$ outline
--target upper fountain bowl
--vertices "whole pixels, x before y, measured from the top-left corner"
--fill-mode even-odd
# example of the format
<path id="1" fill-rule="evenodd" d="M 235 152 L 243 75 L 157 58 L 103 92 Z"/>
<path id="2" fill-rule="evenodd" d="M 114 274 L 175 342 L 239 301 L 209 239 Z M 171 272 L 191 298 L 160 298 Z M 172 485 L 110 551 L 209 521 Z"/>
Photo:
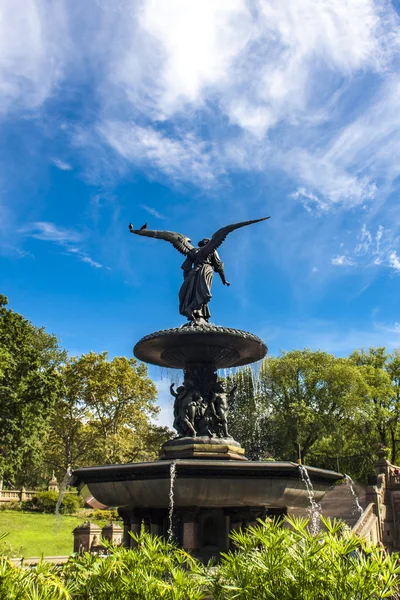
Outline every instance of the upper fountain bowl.
<path id="1" fill-rule="evenodd" d="M 143 337 L 134 347 L 134 354 L 139 360 L 162 367 L 184 369 L 188 363 L 205 362 L 212 363 L 216 369 L 235 367 L 246 365 L 255 362 L 264 358 L 268 350 L 263 341 L 253 334 L 240 330 L 204 323 L 197 325 L 191 323 L 177 328 L 159 331 Z"/>

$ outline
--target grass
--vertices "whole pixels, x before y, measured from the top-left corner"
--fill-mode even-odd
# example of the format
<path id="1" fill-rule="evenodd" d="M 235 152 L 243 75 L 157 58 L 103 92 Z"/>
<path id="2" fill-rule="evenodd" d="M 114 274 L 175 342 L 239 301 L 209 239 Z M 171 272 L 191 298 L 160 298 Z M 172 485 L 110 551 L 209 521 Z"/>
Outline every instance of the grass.
<path id="1" fill-rule="evenodd" d="M 0 511 L 0 534 L 5 533 L 9 534 L 3 541 L 3 545 L 11 546 L 16 556 L 31 557 L 36 557 L 42 554 L 46 556 L 61 556 L 70 555 L 73 551 L 73 536 L 72 532 L 75 527 L 82 524 L 85 519 L 77 516 L 45 514 L 11 511 Z M 105 523 L 98 522 L 101 528 Z"/>

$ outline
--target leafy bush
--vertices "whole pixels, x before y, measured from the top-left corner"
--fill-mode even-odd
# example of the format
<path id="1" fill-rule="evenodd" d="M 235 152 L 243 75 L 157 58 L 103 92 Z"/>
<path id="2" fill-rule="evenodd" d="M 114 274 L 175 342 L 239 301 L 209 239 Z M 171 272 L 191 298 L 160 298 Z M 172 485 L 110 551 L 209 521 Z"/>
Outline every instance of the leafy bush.
<path id="1" fill-rule="evenodd" d="M 231 536 L 238 550 L 225 555 L 213 579 L 213 594 L 215 600 L 263 600 L 267 599 L 292 600 L 373 600 L 393 597 L 400 589 L 399 579 L 400 567 L 397 555 L 387 556 L 380 547 L 372 546 L 364 540 L 355 536 L 340 522 L 321 519 L 326 530 L 314 536 L 307 530 L 308 520 L 285 517 L 285 528 L 274 522 L 260 522 L 258 526 L 250 528 L 245 532 L 234 532 Z"/>
<path id="2" fill-rule="evenodd" d="M 95 556 L 88 553 L 72 558 L 62 569 L 42 563 L 36 568 L 27 570 L 14 566 L 4 558 L 0 559 L 0 600 L 34 599 L 42 600 L 205 600 L 209 597 L 218 600 L 375 600 L 394 597 L 400 588 L 399 580 L 400 568 L 397 555 L 387 555 L 380 549 L 355 536 L 336 521 L 322 520 L 326 530 L 313 537 L 307 529 L 307 520 L 287 517 L 284 526 L 276 522 L 263 522 L 245 532 L 236 532 L 231 535 L 238 550 L 223 555 L 219 566 L 203 566 L 186 552 L 163 540 L 145 533 L 134 536 L 138 548 L 130 549 L 108 545 L 109 556 L 103 557 Z"/>
<path id="3" fill-rule="evenodd" d="M 78 512 L 82 508 L 84 504 L 84 500 L 80 495 L 76 494 L 65 494 L 65 495 L 62 501 L 61 508 L 61 512 L 64 514 L 72 514 Z"/>
<path id="4" fill-rule="evenodd" d="M 1 502 L 0 505 L 0 511 L 8 511 L 10 510 L 19 511 L 23 509 L 23 504 L 25 504 L 18 501 L 11 501 L 9 502 Z"/>
<path id="5" fill-rule="evenodd" d="M 0 557 L 0 600 L 71 600 L 75 596 L 70 595 L 73 590 L 72 586 L 63 580 L 60 576 L 60 569 L 47 563 L 41 562 L 36 568 L 27 570 L 23 568 L 17 567 L 4 557 Z"/>
<path id="6" fill-rule="evenodd" d="M 134 537 L 138 544 L 137 549 L 129 549 L 107 545 L 110 552 L 109 556 L 101 558 L 86 553 L 69 562 L 63 569 L 65 580 L 77 590 L 73 596 L 73 600 L 85 600 L 89 599 L 104 600 L 180 600 L 201 600 L 207 597 L 205 590 L 206 579 L 203 573 L 206 569 L 183 550 L 178 549 L 161 538 L 144 533 Z"/>
<path id="7" fill-rule="evenodd" d="M 25 503 L 28 509 L 36 510 L 40 512 L 50 513 L 54 513 L 55 511 L 59 495 L 56 491 L 44 491 L 43 492 L 39 492 L 30 500 Z"/>

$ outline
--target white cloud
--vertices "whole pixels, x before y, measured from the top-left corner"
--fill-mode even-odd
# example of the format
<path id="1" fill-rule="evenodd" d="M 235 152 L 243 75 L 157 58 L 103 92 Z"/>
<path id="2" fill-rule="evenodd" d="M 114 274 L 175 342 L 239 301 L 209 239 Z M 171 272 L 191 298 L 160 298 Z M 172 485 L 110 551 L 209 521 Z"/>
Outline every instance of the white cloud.
<path id="1" fill-rule="evenodd" d="M 93 81 L 98 120 L 85 138 L 89 146 L 95 134 L 126 162 L 176 181 L 190 181 L 201 187 L 211 188 L 231 169 L 263 170 L 281 167 L 294 179 L 295 197 L 309 209 L 327 210 L 333 206 L 353 207 L 376 198 L 381 188 L 389 187 L 399 173 L 397 156 L 400 127 L 399 107 L 399 79 L 394 61 L 399 51 L 399 19 L 389 0 L 354 0 L 345 3 L 334 0 L 196 0 L 142 1 L 126 0 L 85 3 L 73 1 L 20 0 L 17 11 L 14 0 L 3 0 L 0 17 L 5 33 L 0 40 L 0 88 L 3 97 L 0 110 L 33 109 L 62 91 L 63 82 L 73 79 Z M 373 80 L 377 95 L 370 100 L 363 76 L 380 74 Z M 348 116 L 354 99 L 360 106 Z M 107 168 L 106 160 L 96 169 Z"/>
<path id="2" fill-rule="evenodd" d="M 400 335 L 400 322 L 396 322 L 392 324 L 378 323 L 375 324 L 376 328 L 388 333 L 392 333 L 398 335 Z"/>
<path id="3" fill-rule="evenodd" d="M 145 32 L 158 42 L 162 58 L 162 64 L 158 81 L 160 90 L 159 105 L 160 112 L 169 115 L 180 109 L 188 102 L 194 103 L 203 101 L 203 95 L 207 88 L 213 87 L 220 88 L 227 84 L 231 75 L 232 61 L 240 55 L 249 39 L 253 25 L 250 13 L 244 0 L 205 0 L 188 2 L 184 0 L 171 0 L 167 3 L 161 3 L 156 0 L 147 0 L 140 16 L 140 25 Z"/>
<path id="4" fill-rule="evenodd" d="M 98 269 L 99 268 L 104 268 L 104 265 L 94 260 L 90 257 L 83 251 L 79 248 L 76 247 L 66 246 L 66 254 L 70 254 L 74 255 L 77 259 L 89 265 L 94 268 Z M 106 268 L 109 270 L 108 266 Z"/>
<path id="5" fill-rule="evenodd" d="M 389 264 L 391 267 L 397 271 L 400 271 L 400 256 L 397 255 L 396 251 L 392 251 L 389 256 Z"/>
<path id="6" fill-rule="evenodd" d="M 152 207 L 148 206 L 144 204 L 141 204 L 140 207 L 153 216 L 159 219 L 163 219 L 162 220 L 166 219 L 166 216 L 162 214 L 158 211 Z"/>
<path id="7" fill-rule="evenodd" d="M 332 257 L 331 262 L 333 265 L 338 266 L 353 266 L 357 263 L 351 258 L 344 255 L 339 255 L 335 257 Z"/>
<path id="8" fill-rule="evenodd" d="M 372 241 L 372 237 L 365 224 L 363 224 L 360 236 L 360 243 L 356 247 L 354 251 L 357 254 L 367 254 L 370 249 Z M 379 233 L 381 238 L 381 233 L 380 230 L 377 234 Z"/>
<path id="9" fill-rule="evenodd" d="M 62 245 L 79 241 L 81 239 L 81 235 L 74 230 L 62 228 L 50 222 L 36 222 L 19 229 L 19 232 L 27 235 L 30 237 L 41 240 L 55 242 Z"/>
<path id="10" fill-rule="evenodd" d="M 191 181 L 202 187 L 209 188 L 217 183 L 217 176 L 222 175 L 223 169 L 218 163 L 218 159 L 212 146 L 197 139 L 192 134 L 186 134 L 173 139 L 150 127 L 140 127 L 133 123 L 128 126 L 126 123 L 117 121 L 107 121 L 98 126 L 98 134 L 126 161 L 135 165 L 151 171 L 158 169 L 165 175 L 176 181 Z"/>
<path id="11" fill-rule="evenodd" d="M 62 77 L 69 47 L 67 27 L 67 19 L 63 0 L 51 4 L 45 0 L 18 0 L 18 4 L 13 0 L 2 0 L 0 8 L 0 113 L 17 109 L 31 109 L 39 107 L 54 91 L 55 87 Z"/>
<path id="12" fill-rule="evenodd" d="M 85 255 L 82 253 L 79 254 L 81 255 L 78 255 L 81 261 L 86 263 L 95 268 L 103 268 L 103 265 L 95 261 L 91 258 L 89 256 Z"/>
<path id="13" fill-rule="evenodd" d="M 59 169 L 65 171 L 67 171 L 72 170 L 72 166 L 68 163 L 60 159 L 56 158 L 54 158 L 53 160 L 52 158 L 52 163 Z"/>
<path id="14" fill-rule="evenodd" d="M 94 260 L 89 256 L 80 248 L 71 244 L 82 241 L 83 236 L 79 233 L 70 229 L 62 228 L 52 223 L 46 222 L 36 222 L 19 229 L 19 233 L 39 240 L 56 243 L 64 248 L 66 254 L 75 256 L 79 260 L 89 265 L 94 268 L 103 268 L 102 264 Z"/>
<path id="15" fill-rule="evenodd" d="M 373 266 L 378 267 L 390 268 L 400 272 L 400 258 L 397 253 L 396 249 L 399 245 L 399 239 L 396 233 L 392 229 L 385 228 L 381 225 L 377 225 L 375 233 L 371 233 L 364 222 L 358 235 L 356 245 L 352 248 L 347 250 L 345 255 L 339 255 L 332 259 L 332 264 L 340 266 L 344 266 L 352 264 L 364 268 Z M 340 241 L 339 246 L 344 249 L 345 244 Z"/>

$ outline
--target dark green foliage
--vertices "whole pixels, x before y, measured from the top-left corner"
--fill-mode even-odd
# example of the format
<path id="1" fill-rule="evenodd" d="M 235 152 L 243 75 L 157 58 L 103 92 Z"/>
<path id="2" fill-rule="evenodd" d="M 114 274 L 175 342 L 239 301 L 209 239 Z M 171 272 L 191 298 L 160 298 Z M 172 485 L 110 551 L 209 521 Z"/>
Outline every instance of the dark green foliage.
<path id="1" fill-rule="evenodd" d="M 368 474 L 374 471 L 376 452 L 380 446 L 388 447 L 392 464 L 400 462 L 400 350 L 389 355 L 383 347 L 353 352 L 348 358 L 339 358 L 322 351 L 298 350 L 283 353 L 278 357 L 269 357 L 261 363 L 259 376 L 255 377 L 250 368 L 246 368 L 228 379 L 237 386 L 236 398 L 229 417 L 229 430 L 233 437 L 239 441 L 246 450 L 246 455 L 252 459 L 297 460 L 300 452 L 302 460 L 308 464 L 347 473 L 356 479 L 366 480 Z"/>
<path id="2" fill-rule="evenodd" d="M 59 349 L 56 337 L 48 334 L 45 330 L 34 326 L 20 315 L 6 308 L 8 299 L 0 295 L 0 475 L 7 479 L 12 479 L 18 485 L 35 485 L 34 479 L 42 462 L 50 417 L 60 386 L 59 378 L 56 372 L 56 367 L 65 357 L 65 353 Z"/>
<path id="3" fill-rule="evenodd" d="M 5 559 L 0 559 L 0 600 L 203 600 L 207 598 L 217 600 L 378 600 L 393 597 L 399 590 L 400 568 L 397 555 L 386 556 L 382 551 L 350 533 L 340 523 L 324 520 L 325 531 L 313 536 L 308 532 L 306 519 L 285 518 L 285 527 L 275 522 L 262 522 L 245 532 L 237 532 L 231 535 L 238 549 L 223 556 L 219 566 L 203 566 L 185 552 L 162 540 L 144 533 L 135 537 L 139 547 L 130 550 L 108 546 L 110 554 L 105 558 L 86 554 L 73 558 L 61 569 L 41 563 L 36 569 L 24 570 L 13 566 Z"/>
<path id="4" fill-rule="evenodd" d="M 322 520 L 326 530 L 313 537 L 307 529 L 307 520 L 287 517 L 283 528 L 276 522 L 263 522 L 245 532 L 236 532 L 231 536 L 240 551 L 225 556 L 213 579 L 214 600 L 372 600 L 390 598 L 399 590 L 400 567 L 396 555 L 386 556 L 379 547 L 373 547 L 344 529 L 341 523 Z"/>

